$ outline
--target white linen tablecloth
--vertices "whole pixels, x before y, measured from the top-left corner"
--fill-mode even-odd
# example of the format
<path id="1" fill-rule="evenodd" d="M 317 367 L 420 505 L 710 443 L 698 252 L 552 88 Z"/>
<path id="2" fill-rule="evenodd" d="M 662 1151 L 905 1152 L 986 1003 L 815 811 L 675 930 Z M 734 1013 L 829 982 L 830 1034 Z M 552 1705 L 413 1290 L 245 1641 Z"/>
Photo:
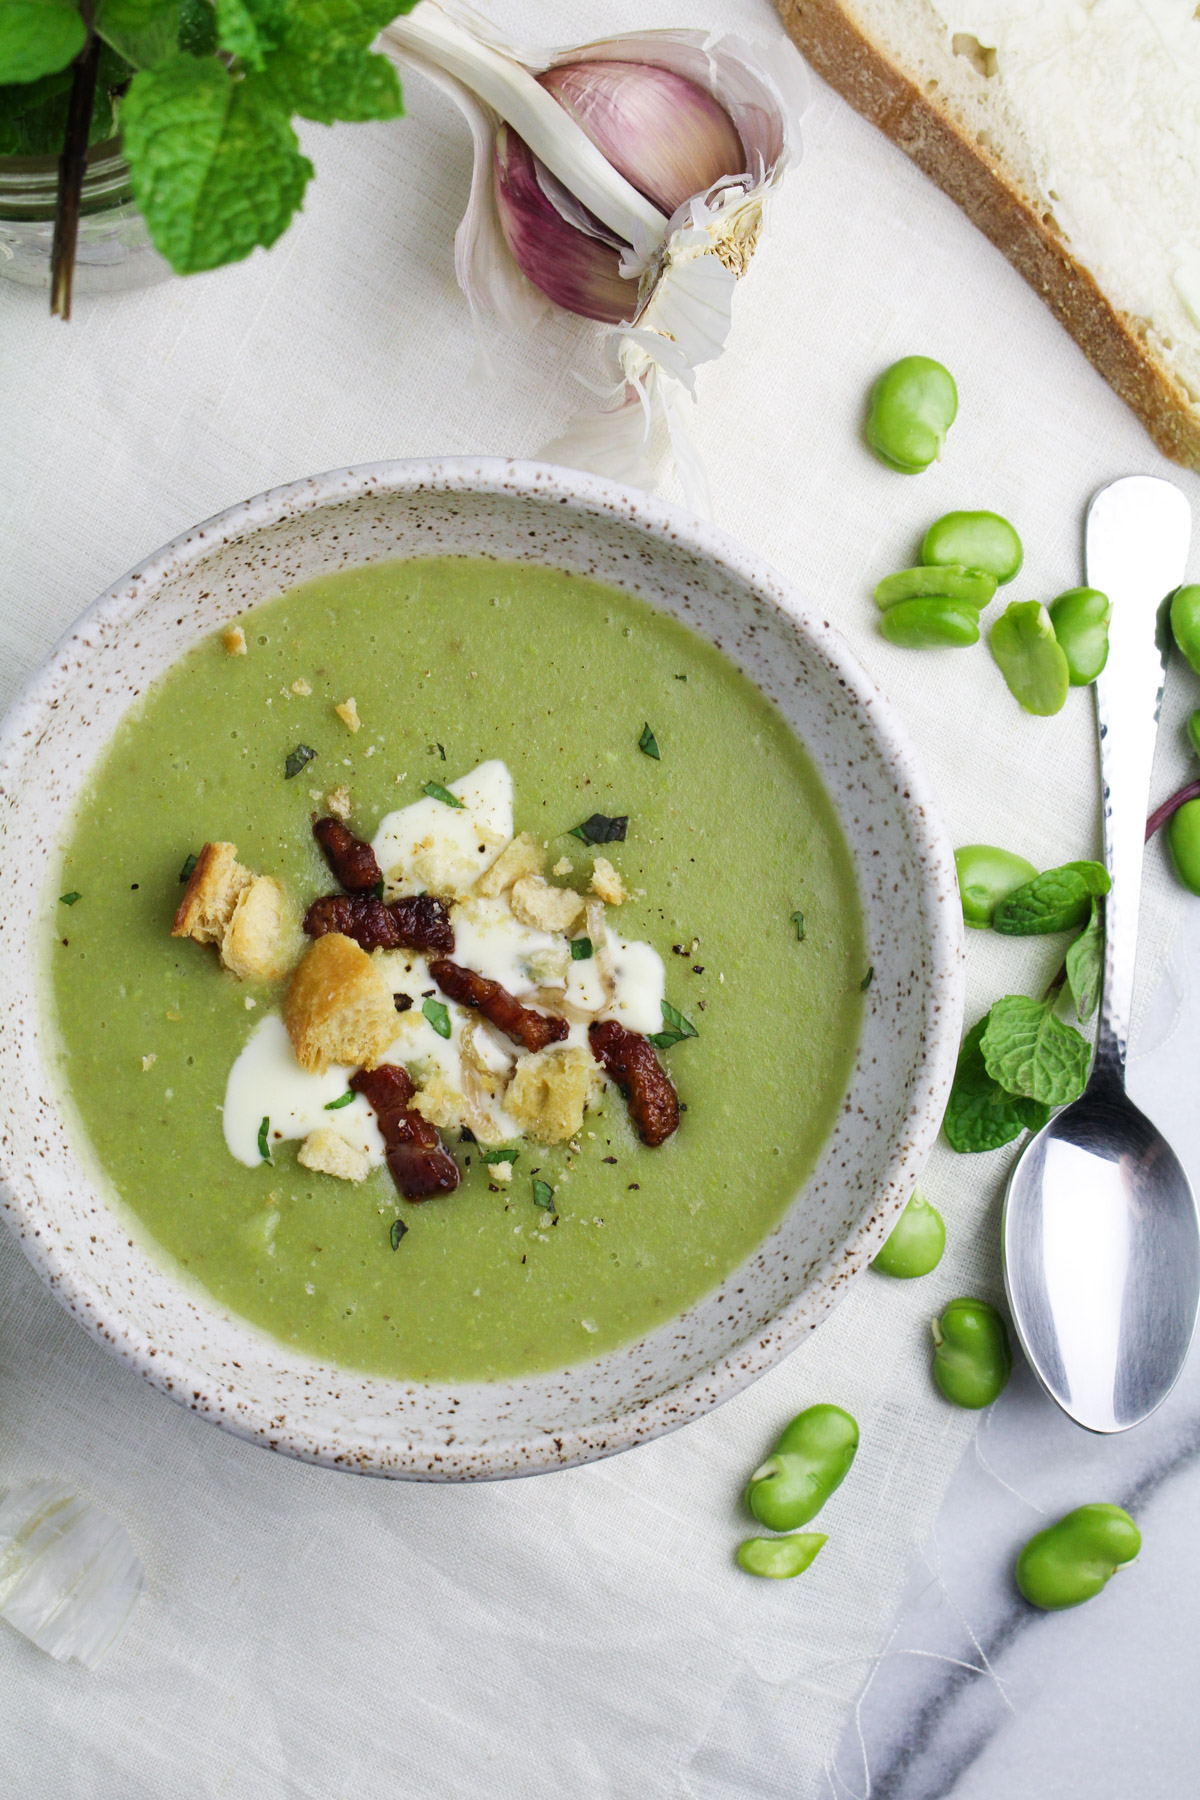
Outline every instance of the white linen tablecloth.
<path id="1" fill-rule="evenodd" d="M 927 1318 L 956 1292 L 1000 1293 L 995 1224 L 1009 1153 L 962 1159 L 939 1146 L 926 1183 L 950 1231 L 944 1264 L 920 1284 L 866 1275 L 815 1337 L 750 1391 L 685 1431 L 600 1465 L 515 1483 L 452 1489 L 365 1480 L 289 1462 L 226 1436 L 151 1390 L 81 1334 L 0 1233 L 0 1485 L 59 1475 L 125 1521 L 146 1562 L 150 1585 L 125 1641 L 96 1674 L 54 1664 L 0 1626 L 0 1762 L 13 1800 L 328 1800 L 374 1794 L 424 1800 L 795 1800 L 830 1791 L 824 1765 L 975 1419 L 944 1404 L 929 1382 Z M 728 353 L 702 373 L 697 435 L 713 481 L 717 522 L 779 566 L 846 635 L 906 716 L 956 841 L 999 840 L 1044 866 L 1098 850 L 1091 695 L 1076 692 L 1054 720 L 1020 714 L 986 652 L 901 653 L 874 632 L 873 582 L 912 559 L 926 522 L 950 507 L 995 507 L 1019 524 L 1027 565 L 1011 593 L 1048 598 L 1081 580 L 1081 516 L 1091 490 L 1123 472 L 1173 473 L 1194 500 L 1196 478 L 1171 470 L 1036 298 L 945 198 L 828 90 L 814 89 L 802 159 L 783 187 L 766 241 L 739 292 Z M 476 377 L 473 330 L 453 280 L 452 237 L 469 179 L 469 137 L 447 101 L 412 76 L 404 121 L 303 134 L 318 171 L 304 214 L 275 249 L 231 270 L 112 299 L 80 299 L 69 327 L 49 320 L 45 297 L 0 283 L 1 702 L 97 591 L 160 543 L 237 499 L 306 473 L 366 460 L 453 452 L 529 454 L 563 429 L 596 369 L 592 332 L 564 316 L 497 348 L 493 378 Z M 818 1399 L 849 1407 L 863 1430 L 855 1469 L 819 1519 L 830 1544 L 799 1582 L 755 1583 L 734 1567 L 743 1480 L 792 1412 Z M 865 392 L 880 367 L 914 350 L 941 358 L 958 377 L 962 406 L 941 465 L 915 479 L 879 466 L 859 437 Z M 706 14 L 658 0 L 607 0 L 554 22 L 565 35 L 709 21 L 783 43 L 767 0 L 726 0 Z M 1044 981 L 1062 946 L 971 934 L 969 1022 L 997 995 Z M 1143 986 L 1180 900 L 1155 848 L 1147 866 Z M 1160 795 L 1186 765 L 1180 722 L 1195 695 L 1188 671 L 1172 674 L 1156 784 Z M 536 40 L 544 15 L 527 0 L 505 0 L 499 22 Z"/>

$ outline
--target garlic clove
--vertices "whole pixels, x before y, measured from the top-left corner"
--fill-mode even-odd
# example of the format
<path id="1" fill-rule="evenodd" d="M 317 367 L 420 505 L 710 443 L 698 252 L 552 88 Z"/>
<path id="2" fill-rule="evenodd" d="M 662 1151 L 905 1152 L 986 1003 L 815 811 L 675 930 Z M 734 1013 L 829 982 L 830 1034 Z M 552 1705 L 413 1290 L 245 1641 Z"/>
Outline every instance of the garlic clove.
<path id="1" fill-rule="evenodd" d="M 614 325 L 630 320 L 638 304 L 638 282 L 621 277 L 621 251 L 615 247 L 616 240 L 564 191 L 561 199 L 553 192 L 553 178 L 543 171 L 528 147 L 517 134 L 502 124 L 496 135 L 494 159 L 495 199 L 504 238 L 518 267 L 551 301 L 577 314 Z M 574 215 L 570 221 L 564 215 L 569 203 Z"/>
<path id="2" fill-rule="evenodd" d="M 693 195 L 707 191 L 717 180 L 746 170 L 746 153 L 728 112 L 706 89 L 672 70 L 631 62 L 581 60 L 555 66 L 537 78 L 625 178 L 668 216 Z"/>

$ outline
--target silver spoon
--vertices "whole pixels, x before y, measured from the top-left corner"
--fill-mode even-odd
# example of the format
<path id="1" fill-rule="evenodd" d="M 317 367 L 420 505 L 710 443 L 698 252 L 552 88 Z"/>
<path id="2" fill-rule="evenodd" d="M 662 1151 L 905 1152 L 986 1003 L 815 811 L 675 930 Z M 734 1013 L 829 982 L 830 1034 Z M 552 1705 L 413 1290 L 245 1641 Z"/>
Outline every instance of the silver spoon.
<path id="1" fill-rule="evenodd" d="M 1106 965 L 1094 1065 L 1084 1096 L 1059 1112 L 1027 1145 L 1009 1180 L 1002 1225 L 1005 1280 L 1012 1316 L 1028 1360 L 1048 1393 L 1076 1422 L 1098 1433 L 1124 1431 L 1149 1416 L 1168 1394 L 1185 1364 L 1200 1299 L 1200 1222 L 1188 1177 L 1168 1142 L 1125 1093 L 1125 1066 L 1133 986 L 1145 820 L 1168 643 L 1165 621 L 1155 624 L 1162 600 L 1183 578 L 1191 530 L 1190 506 L 1178 488 L 1164 480 L 1138 476 L 1115 481 L 1094 496 L 1086 521 L 1086 579 L 1113 601 L 1109 657 L 1096 688 L 1103 798 L 1104 858 L 1113 885 L 1106 902 Z"/>

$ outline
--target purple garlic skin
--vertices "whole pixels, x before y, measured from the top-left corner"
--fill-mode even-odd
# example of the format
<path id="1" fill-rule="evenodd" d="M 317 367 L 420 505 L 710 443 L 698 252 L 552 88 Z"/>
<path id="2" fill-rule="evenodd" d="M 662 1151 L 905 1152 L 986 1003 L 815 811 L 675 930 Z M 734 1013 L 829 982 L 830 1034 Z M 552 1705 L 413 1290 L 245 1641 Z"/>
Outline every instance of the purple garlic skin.
<path id="1" fill-rule="evenodd" d="M 668 218 L 687 200 L 746 168 L 746 153 L 728 112 L 706 90 L 671 72 L 643 64 L 583 60 L 548 70 L 537 78 L 601 152 L 613 168 Z M 515 261 L 527 278 L 554 303 L 579 315 L 613 325 L 631 321 L 638 303 L 638 282 L 620 274 L 621 251 L 611 232 L 561 189 L 515 132 L 503 124 L 497 135 L 494 163 L 494 189 L 502 231 Z M 560 206 L 549 196 L 559 193 Z"/>
<path id="2" fill-rule="evenodd" d="M 551 68 L 538 77 L 540 85 L 550 92 L 622 176 L 668 217 L 689 198 L 705 191 L 723 177 L 740 173 L 748 166 L 745 151 L 728 112 L 709 92 L 673 72 L 642 64 L 602 61 L 584 61 Z"/>
<path id="3" fill-rule="evenodd" d="M 497 134 L 494 163 L 494 188 L 502 231 L 515 261 L 527 278 L 555 304 L 582 316 L 615 325 L 631 320 L 637 304 L 638 282 L 619 275 L 620 253 L 612 244 L 609 232 L 596 238 L 568 223 L 548 198 L 537 180 L 538 163 L 522 138 L 503 124 Z"/>

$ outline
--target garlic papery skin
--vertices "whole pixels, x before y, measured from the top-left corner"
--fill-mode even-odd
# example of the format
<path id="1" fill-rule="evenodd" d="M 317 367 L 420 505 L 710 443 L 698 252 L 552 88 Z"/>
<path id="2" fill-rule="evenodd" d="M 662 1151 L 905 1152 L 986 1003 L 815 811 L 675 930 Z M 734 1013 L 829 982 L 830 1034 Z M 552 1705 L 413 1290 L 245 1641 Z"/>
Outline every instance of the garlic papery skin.
<path id="1" fill-rule="evenodd" d="M 538 79 L 626 179 L 669 217 L 688 199 L 746 168 L 746 154 L 728 112 L 706 89 L 669 70 L 649 65 L 599 59 L 557 64 Z"/>
<path id="2" fill-rule="evenodd" d="M 122 1636 L 145 1582 L 144 1570 L 125 1530 L 100 1509 L 76 1496 L 60 1482 L 45 1481 L 8 1493 L 0 1504 L 0 1616 L 45 1652 L 61 1662 L 72 1658 L 91 1670 Z"/>
<path id="3" fill-rule="evenodd" d="M 572 198 L 562 191 L 518 135 L 502 124 L 495 140 L 495 199 L 503 236 L 518 267 L 548 299 L 567 310 L 604 323 L 615 324 L 630 320 L 638 307 L 639 283 L 620 274 L 624 247 L 576 202 L 572 221 L 565 216 Z"/>
<path id="4" fill-rule="evenodd" d="M 685 30 L 633 33 L 563 50 L 506 46 L 459 0 L 420 0 L 414 11 L 386 28 L 381 46 L 429 76 L 456 100 L 473 130 L 474 156 L 470 201 L 455 240 L 456 275 L 477 320 L 491 314 L 507 325 L 533 323 L 544 308 L 532 249 L 518 262 L 507 242 L 494 180 L 496 139 L 502 121 L 529 146 L 542 194 L 569 227 L 582 220 L 631 247 L 621 258 L 620 274 L 638 282 L 636 307 L 611 332 L 608 345 L 612 384 L 606 410 L 585 412 L 539 453 L 543 458 L 644 487 L 654 486 L 647 452 L 654 421 L 665 421 L 685 503 L 699 513 L 712 514 L 707 479 L 689 432 L 699 366 L 722 353 L 731 326 L 733 294 L 760 238 L 767 200 L 798 149 L 797 121 L 808 97 L 803 65 L 783 30 L 767 51 L 729 35 Z M 686 198 L 667 219 L 621 172 L 537 77 L 552 74 L 566 93 L 572 85 L 557 72 L 599 63 L 665 71 L 709 95 L 728 121 L 741 151 L 736 168 Z M 600 274 L 601 251 L 575 247 L 614 308 L 620 295 Z M 612 180 L 598 179 L 596 157 Z"/>

